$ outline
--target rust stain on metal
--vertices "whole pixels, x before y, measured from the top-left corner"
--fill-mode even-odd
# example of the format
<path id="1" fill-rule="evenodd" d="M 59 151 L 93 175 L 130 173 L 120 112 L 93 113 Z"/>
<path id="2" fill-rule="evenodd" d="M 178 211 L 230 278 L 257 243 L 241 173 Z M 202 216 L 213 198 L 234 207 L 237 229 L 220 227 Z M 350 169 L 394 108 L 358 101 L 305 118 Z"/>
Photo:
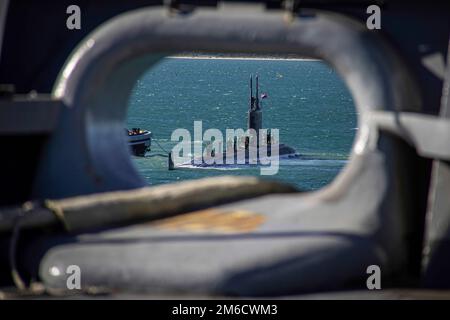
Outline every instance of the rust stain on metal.
<path id="1" fill-rule="evenodd" d="M 265 222 L 265 216 L 252 212 L 244 210 L 229 210 L 207 209 L 184 214 L 150 223 L 150 225 L 157 228 L 169 230 L 173 230 L 195 232 L 206 232 L 235 233 L 244 233 L 254 231 Z"/>

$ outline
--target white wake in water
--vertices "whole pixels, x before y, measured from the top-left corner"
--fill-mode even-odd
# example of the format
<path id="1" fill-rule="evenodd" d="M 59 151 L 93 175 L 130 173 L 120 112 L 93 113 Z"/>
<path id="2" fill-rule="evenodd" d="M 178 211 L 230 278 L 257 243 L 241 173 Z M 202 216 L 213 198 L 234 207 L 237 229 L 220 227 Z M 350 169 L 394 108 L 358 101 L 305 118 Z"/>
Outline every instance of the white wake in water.
<path id="1" fill-rule="evenodd" d="M 281 166 L 294 166 L 317 167 L 342 167 L 347 164 L 348 160 L 336 159 L 312 159 L 290 158 L 281 158 L 279 164 Z M 241 170 L 249 168 L 259 167 L 270 166 L 270 163 L 266 165 L 256 164 L 213 164 L 195 165 L 188 163 L 176 165 L 176 169 L 195 169 L 218 170 L 222 171 L 227 170 Z"/>

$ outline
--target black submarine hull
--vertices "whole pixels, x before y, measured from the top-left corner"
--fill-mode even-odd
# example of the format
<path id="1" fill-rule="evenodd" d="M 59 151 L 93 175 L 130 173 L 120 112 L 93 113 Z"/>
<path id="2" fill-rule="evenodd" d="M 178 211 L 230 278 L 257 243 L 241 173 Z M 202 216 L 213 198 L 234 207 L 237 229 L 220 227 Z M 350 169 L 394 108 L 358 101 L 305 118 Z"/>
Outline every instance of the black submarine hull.
<path id="1" fill-rule="evenodd" d="M 178 165 L 174 165 L 175 168 L 192 167 L 202 168 L 215 167 L 225 167 L 231 165 L 244 165 L 244 166 L 265 164 L 261 162 L 274 161 L 277 156 L 273 156 L 270 147 L 265 154 L 267 155 L 260 159 L 259 150 L 253 150 L 249 149 L 243 150 L 237 150 L 231 158 L 234 160 L 230 163 L 230 161 L 227 162 L 227 152 L 222 153 L 215 156 L 210 156 L 196 157 L 187 162 Z M 284 144 L 280 144 L 279 147 L 278 158 L 283 159 L 300 158 L 300 154 L 293 148 Z M 214 159 L 219 159 L 222 157 L 221 163 L 213 162 Z M 245 156 L 241 156 L 238 161 L 239 152 L 245 154 Z"/>

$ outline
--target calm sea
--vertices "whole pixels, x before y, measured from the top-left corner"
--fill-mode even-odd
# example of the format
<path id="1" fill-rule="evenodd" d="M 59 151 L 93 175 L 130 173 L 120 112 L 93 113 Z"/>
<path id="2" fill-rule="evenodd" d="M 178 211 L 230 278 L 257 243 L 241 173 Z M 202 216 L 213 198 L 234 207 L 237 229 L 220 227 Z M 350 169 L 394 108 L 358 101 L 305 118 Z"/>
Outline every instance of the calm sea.
<path id="1" fill-rule="evenodd" d="M 147 129 L 153 132 L 152 151 L 143 158 L 134 157 L 133 160 L 139 171 L 149 184 L 154 185 L 188 179 L 220 175 L 259 175 L 260 171 L 258 167 L 231 167 L 227 169 L 195 169 L 168 171 L 166 157 L 158 156 L 169 150 L 177 143 L 170 140 L 173 129 L 186 128 L 193 134 L 194 121 L 203 120 L 203 130 L 210 128 L 220 129 L 224 135 L 227 128 L 246 128 L 249 93 L 248 81 L 251 74 L 258 74 L 260 81 L 260 93 L 267 93 L 268 98 L 263 100 L 263 127 L 279 129 L 281 142 L 293 147 L 304 157 L 299 159 L 281 160 L 279 172 L 274 176 L 261 176 L 267 179 L 275 179 L 293 184 L 304 190 L 314 190 L 328 184 L 346 164 L 357 128 L 356 113 L 351 95 L 343 82 L 336 72 L 320 61 L 225 59 L 200 59 L 166 58 L 147 72 L 137 83 L 130 98 L 127 122 L 128 127 L 138 127 Z"/>

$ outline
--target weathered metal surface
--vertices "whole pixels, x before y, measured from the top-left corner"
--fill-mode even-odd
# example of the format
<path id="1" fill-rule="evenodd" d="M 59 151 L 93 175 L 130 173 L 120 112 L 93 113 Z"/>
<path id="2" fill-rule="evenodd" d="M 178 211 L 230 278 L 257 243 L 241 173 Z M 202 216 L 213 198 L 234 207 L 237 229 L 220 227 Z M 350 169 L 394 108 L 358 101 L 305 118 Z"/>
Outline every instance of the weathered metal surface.
<path id="1" fill-rule="evenodd" d="M 164 218 L 174 214 L 227 202 L 260 196 L 272 193 L 279 193 L 294 192 L 295 189 L 287 185 L 264 181 L 251 177 L 225 177 L 207 178 L 154 187 L 150 187 L 128 191 L 120 191 L 56 200 L 47 200 L 46 205 L 62 219 L 68 230 L 73 231 L 83 229 L 101 227 L 147 219 Z"/>
<path id="2" fill-rule="evenodd" d="M 232 210 L 247 210 L 266 215 L 265 223 L 257 230 L 248 234 L 245 241 L 237 237 L 225 238 L 183 237 L 184 232 L 145 230 L 156 237 L 144 244 L 134 236 L 136 231 L 125 232 L 132 240 L 121 246 L 101 244 L 101 252 L 94 242 L 102 242 L 103 235 L 86 235 L 72 239 L 73 243 L 55 247 L 45 256 L 40 268 L 40 276 L 49 287 L 63 288 L 65 279 L 48 273 L 55 264 L 59 268 L 76 261 L 85 272 L 84 286 L 108 286 L 123 290 L 208 292 L 217 294 L 266 295 L 344 286 L 365 276 L 365 268 L 370 264 L 379 264 L 386 275 L 408 271 L 409 265 L 420 262 L 411 258 L 413 249 L 409 245 L 410 230 L 416 227 L 410 215 L 419 215 L 414 210 L 414 203 L 406 200 L 412 186 L 405 183 L 410 173 L 403 161 L 415 162 L 401 141 L 373 129 L 362 115 L 359 126 L 363 128 L 356 139 L 354 152 L 349 165 L 331 186 L 311 195 L 286 197 L 273 196 L 264 201 L 242 201 Z M 36 190 L 42 195 L 79 193 L 94 190 L 91 175 L 80 174 L 86 165 L 109 188 L 128 187 L 114 169 L 120 167 L 114 158 L 104 156 L 114 149 L 115 153 L 125 151 L 121 140 L 102 140 L 101 136 L 118 136 L 123 130 L 117 124 L 124 116 L 125 99 L 141 71 L 155 61 L 154 52 L 199 49 L 210 51 L 239 51 L 268 52 L 275 47 L 280 50 L 324 58 L 340 72 L 349 86 L 361 115 L 370 110 L 419 111 L 421 101 L 413 81 L 406 68 L 381 37 L 368 33 L 364 26 L 343 17 L 319 15 L 312 19 L 301 19 L 287 23 L 282 13 L 244 12 L 232 16 L 213 11 L 199 11 L 187 17 L 167 16 L 165 9 L 136 11 L 116 18 L 88 37 L 67 63 L 55 88 L 54 97 L 63 100 L 67 107 L 61 124 L 47 150 L 41 176 L 59 178 L 67 165 L 73 170 L 72 186 L 56 179 L 52 185 L 37 184 Z M 84 153 L 88 162 L 66 163 L 51 167 L 46 162 L 59 157 L 61 145 L 58 136 L 71 141 L 72 152 Z M 96 261 L 112 266 L 100 276 L 94 271 L 99 268 Z M 114 252 L 115 259 L 129 261 L 129 265 L 115 266 L 109 259 Z M 335 265 L 341 272 L 325 276 L 329 265 Z M 71 134 L 70 127 L 77 128 L 81 136 Z M 130 170 L 120 162 L 121 173 Z M 82 239 L 99 239 L 85 244 Z M 123 242 L 118 229 L 117 243 Z M 182 262 L 188 255 L 190 263 Z M 333 218 L 339 211 L 339 221 Z"/>
<path id="3" fill-rule="evenodd" d="M 63 107 L 62 103 L 59 101 L 53 100 L 48 97 L 30 98 L 25 97 L 21 99 L 16 99 L 13 101 L 8 100 L 0 101 L 0 135 L 12 135 L 16 134 L 20 135 L 31 134 L 49 134 L 53 132 L 57 125 L 59 113 Z"/>
<path id="4" fill-rule="evenodd" d="M 40 235 L 24 245 L 21 258 L 26 273 L 41 279 L 48 288 L 65 290 L 65 275 L 54 276 L 53 269 L 64 270 L 67 265 L 78 264 L 83 270 L 83 288 L 105 287 L 127 292 L 179 292 L 260 296 L 283 295 L 291 293 L 365 286 L 366 268 L 369 264 L 380 264 L 384 277 L 407 276 L 417 281 L 421 259 L 423 224 L 429 178 L 428 162 L 421 157 L 448 159 L 448 121 L 422 116 L 418 113 L 436 113 L 441 81 L 439 66 L 427 59 L 433 50 L 444 53 L 448 45 L 439 38 L 443 33 L 448 41 L 448 28 L 432 38 L 426 37 L 436 31 L 435 25 L 448 25 L 444 10 L 434 12 L 432 24 L 416 21 L 417 33 L 399 28 L 395 19 L 388 18 L 382 33 L 367 30 L 362 20 L 319 12 L 309 16 L 286 20 L 285 12 L 272 12 L 226 9 L 222 11 L 199 10 L 187 16 L 179 16 L 167 8 L 153 9 L 147 8 L 126 13 L 113 19 L 86 37 L 62 69 L 52 96 L 63 103 L 60 121 L 40 150 L 39 166 L 33 176 L 33 197 L 37 199 L 60 198 L 60 204 L 69 204 L 63 198 L 88 194 L 94 194 L 64 209 L 93 213 L 101 223 L 111 209 L 126 215 L 117 205 L 102 211 L 95 206 L 103 199 L 99 192 L 137 189 L 145 185 L 130 163 L 122 126 L 127 99 L 132 86 L 142 72 L 166 53 L 191 50 L 268 53 L 276 51 L 323 58 L 339 72 L 351 90 L 359 112 L 359 130 L 349 164 L 335 181 L 323 190 L 309 194 L 274 195 L 232 203 L 213 209 L 225 212 L 223 219 L 236 219 L 232 212 L 251 212 L 262 218 L 244 233 L 230 234 L 219 228 L 205 229 L 204 233 L 187 228 L 180 230 L 148 224 L 74 235 Z M 434 183 L 431 220 L 442 232 L 430 226 L 433 244 L 446 237 L 445 226 L 449 216 L 445 198 L 449 178 L 439 169 Z M 445 250 L 433 250 L 432 257 L 438 267 L 448 262 Z M 427 275 L 447 276 L 428 266 Z M 405 15 L 413 17 L 419 8 L 414 5 Z M 50 77 L 37 83 L 48 88 Z M 91 206 L 79 205 L 89 198 Z M 27 83 L 19 81 L 22 89 Z"/>
<path id="5" fill-rule="evenodd" d="M 450 287 L 450 278 L 447 273 L 450 268 L 450 163 L 448 158 L 434 161 L 433 168 L 432 182 L 430 187 L 429 204 L 427 215 L 426 235 L 424 245 L 424 260 L 423 262 L 424 284 L 431 287 L 446 288 Z M 441 118 L 449 121 L 450 117 L 450 54 L 449 52 L 447 62 L 446 78 L 443 90 L 441 112 Z M 450 145 L 450 134 L 430 135 L 430 139 L 446 141 L 446 145 Z"/>
<path id="6" fill-rule="evenodd" d="M 289 193 L 297 191 L 293 187 L 275 182 L 263 181 L 253 177 L 222 177 L 200 179 L 192 181 L 186 181 L 168 185 L 149 187 L 127 191 L 119 191 L 54 200 L 47 199 L 43 204 L 29 202 L 24 207 L 0 210 L 0 232 L 10 232 L 18 221 L 17 216 L 21 213 L 20 224 L 21 229 L 55 227 L 61 224 L 69 231 L 73 232 L 87 229 L 100 228 L 116 225 L 130 224 L 138 221 L 160 219 L 176 214 L 228 202 L 277 193 Z"/>
<path id="7" fill-rule="evenodd" d="M 395 272 L 406 272 L 401 266 L 406 262 L 408 250 L 397 214 L 383 211 L 385 193 L 373 194 L 371 190 L 385 190 L 388 181 L 379 173 L 385 162 L 381 153 L 361 157 L 360 168 L 351 167 L 354 183 L 337 199 L 324 199 L 319 193 L 317 197 L 295 194 L 283 196 L 272 195 L 218 207 L 222 212 L 249 211 L 265 216 L 264 223 L 252 232 L 232 234 L 214 229 L 201 232 L 189 230 L 169 230 L 147 224 L 95 233 L 80 234 L 67 239 L 64 245 L 55 245 L 63 239 L 59 236 L 38 238 L 26 251 L 25 255 L 31 260 L 42 252 L 47 252 L 41 262 L 39 275 L 48 287 L 65 290 L 66 276 L 61 273 L 56 277 L 50 272 L 54 266 L 63 271 L 68 265 L 77 263 L 84 271 L 83 288 L 114 288 L 119 292 L 173 293 L 179 292 L 238 295 L 243 296 L 271 296 L 354 286 L 364 288 L 366 283 L 366 266 L 373 264 L 379 265 L 386 276 Z M 127 263 L 117 264 L 113 261 L 123 261 Z M 353 201 L 356 195 L 360 201 Z"/>
<path id="8" fill-rule="evenodd" d="M 414 147 L 420 156 L 429 158 L 450 161 L 450 145 L 447 140 L 450 136 L 450 120 L 441 117 L 426 115 L 418 113 L 410 113 L 404 112 L 400 113 L 392 112 L 376 112 L 368 112 L 363 116 L 367 117 L 367 122 L 375 127 L 375 130 L 383 130 L 394 134 L 400 137 Z"/>
<path id="9" fill-rule="evenodd" d="M 197 232 L 201 233 L 205 232 L 212 233 L 226 234 L 247 233 L 258 229 L 265 221 L 265 219 L 263 215 L 247 210 L 220 210 L 213 208 L 215 209 L 205 209 L 173 217 L 158 220 L 150 224 L 150 225 L 160 229 L 169 230 L 174 230 L 182 232 Z"/>

